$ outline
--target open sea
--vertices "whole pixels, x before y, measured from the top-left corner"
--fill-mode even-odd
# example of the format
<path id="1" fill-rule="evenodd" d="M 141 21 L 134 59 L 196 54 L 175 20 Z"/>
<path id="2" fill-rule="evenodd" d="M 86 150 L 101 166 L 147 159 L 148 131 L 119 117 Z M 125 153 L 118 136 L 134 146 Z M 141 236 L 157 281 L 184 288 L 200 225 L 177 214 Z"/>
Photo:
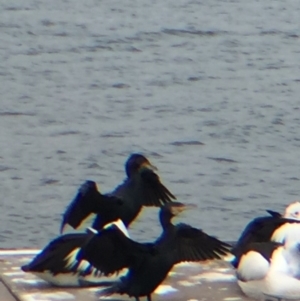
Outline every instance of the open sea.
<path id="1" fill-rule="evenodd" d="M 265 209 L 283 211 L 286 205 L 300 198 L 300 4 L 297 0 L 159 0 L 121 0 L 63 0 L 59 1 L 39 0 L 1 0 L 0 8 L 0 248 L 43 247 L 58 234 L 62 213 L 75 195 L 80 184 L 87 179 L 96 180 L 102 192 L 109 192 L 125 178 L 124 163 L 131 152 L 142 152 L 156 166 L 163 182 L 177 197 L 178 201 L 197 204 L 197 209 L 184 214 L 178 221 L 188 223 L 224 240 L 235 241 L 249 220 L 265 213 Z M 160 234 L 156 209 L 146 208 L 129 230 L 133 238 L 142 241 L 151 241 Z"/>

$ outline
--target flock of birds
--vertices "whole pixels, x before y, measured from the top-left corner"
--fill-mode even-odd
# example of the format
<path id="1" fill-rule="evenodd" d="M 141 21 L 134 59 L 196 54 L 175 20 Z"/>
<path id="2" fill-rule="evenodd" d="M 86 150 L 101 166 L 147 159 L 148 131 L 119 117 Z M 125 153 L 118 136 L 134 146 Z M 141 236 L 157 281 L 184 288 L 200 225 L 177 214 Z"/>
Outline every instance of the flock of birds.
<path id="1" fill-rule="evenodd" d="M 112 193 L 100 194 L 94 181 L 87 181 L 80 187 L 77 194 L 63 215 L 63 219 L 60 230 L 60 236 L 51 241 L 31 262 L 21 267 L 23 271 L 32 273 L 56 286 L 73 287 L 99 286 L 98 297 L 114 294 L 126 294 L 138 301 L 144 296 L 151 301 L 151 294 L 164 280 L 174 265 L 183 261 L 198 262 L 209 260 L 224 260 L 231 254 L 231 263 L 236 272 L 237 282 L 241 289 L 247 296 L 257 299 L 265 299 L 272 296 L 278 299 L 300 299 L 300 202 L 293 203 L 287 207 L 283 215 L 273 211 L 268 211 L 269 215 L 256 218 L 248 224 L 235 245 L 232 246 L 192 226 L 181 223 L 176 225 L 172 223 L 172 219 L 183 211 L 195 207 L 195 205 L 176 202 L 176 198 L 161 182 L 154 166 L 142 154 L 132 154 L 125 163 L 126 179 Z M 140 243 L 130 239 L 127 229 L 145 205 L 159 207 L 159 218 L 163 233 L 153 242 Z M 64 234 L 69 226 L 79 232 Z M 88 223 L 91 227 L 85 228 Z"/>

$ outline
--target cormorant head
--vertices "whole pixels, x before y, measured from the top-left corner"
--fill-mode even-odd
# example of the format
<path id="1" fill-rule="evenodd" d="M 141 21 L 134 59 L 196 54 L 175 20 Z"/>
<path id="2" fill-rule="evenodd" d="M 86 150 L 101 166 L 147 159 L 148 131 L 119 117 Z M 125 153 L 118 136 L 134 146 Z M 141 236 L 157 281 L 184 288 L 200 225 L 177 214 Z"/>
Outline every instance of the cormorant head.
<path id="1" fill-rule="evenodd" d="M 161 207 L 159 215 L 160 222 L 163 228 L 164 229 L 165 229 L 172 224 L 171 222 L 172 218 L 178 215 L 185 210 L 197 207 L 196 205 L 190 204 L 185 204 L 178 202 L 168 202 L 170 203 L 166 203 L 163 207 Z"/>
<path id="2" fill-rule="evenodd" d="M 289 205 L 286 209 L 283 217 L 293 219 L 300 220 L 300 202 L 298 201 Z"/>
<path id="3" fill-rule="evenodd" d="M 171 218 L 178 215 L 182 212 L 188 209 L 193 209 L 197 207 L 196 205 L 192 204 L 185 204 L 178 202 L 170 202 L 166 204 L 161 208 L 162 215 L 163 214 L 169 214 L 169 215 Z"/>
<path id="4" fill-rule="evenodd" d="M 135 154 L 131 154 L 127 161 L 126 160 L 125 169 L 126 173 L 129 178 L 133 176 L 136 173 L 142 168 L 144 167 L 147 168 L 154 170 L 156 170 L 156 167 L 152 165 L 148 159 L 142 155 L 141 154 L 133 153 Z"/>

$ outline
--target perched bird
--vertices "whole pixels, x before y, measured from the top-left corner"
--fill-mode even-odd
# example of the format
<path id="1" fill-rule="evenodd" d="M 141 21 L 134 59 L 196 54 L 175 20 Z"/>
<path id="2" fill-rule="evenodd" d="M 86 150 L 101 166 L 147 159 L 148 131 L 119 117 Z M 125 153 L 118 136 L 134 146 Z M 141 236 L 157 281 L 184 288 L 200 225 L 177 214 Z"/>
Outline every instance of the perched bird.
<path id="1" fill-rule="evenodd" d="M 35 256 L 31 262 L 21 267 L 22 271 L 31 273 L 55 286 L 68 287 L 74 287 L 81 286 L 79 279 L 88 279 L 91 285 L 96 281 L 99 281 L 99 277 L 103 278 L 101 274 L 98 270 L 85 261 L 78 261 L 76 258 L 81 247 L 85 244 L 93 237 L 93 233 L 70 233 L 61 236 L 51 241 L 40 253 Z M 119 220 L 110 224 L 106 225 L 102 231 L 104 232 L 112 226 L 117 227 L 124 237 L 129 237 L 127 230 L 121 220 Z"/>
<path id="2" fill-rule="evenodd" d="M 244 249 L 237 267 L 236 273 L 239 286 L 246 295 L 252 298 L 263 300 L 273 297 L 279 300 L 300 299 L 300 281 L 299 277 L 300 273 L 300 224 L 293 224 L 286 234 L 284 243 L 270 242 L 258 242 L 247 245 Z"/>
<path id="3" fill-rule="evenodd" d="M 158 176 L 154 173 L 153 168 L 149 161 L 144 156 L 137 154 L 132 154 L 126 163 L 126 172 L 128 177 L 123 184 L 116 188 L 115 191 L 109 194 L 100 194 L 95 183 L 91 181 L 87 181 L 80 187 L 77 195 L 64 214 L 61 229 L 61 234 L 68 224 L 75 228 L 80 228 L 83 221 L 89 219 L 90 215 L 97 214 L 96 220 L 94 221 L 93 226 L 96 230 L 100 230 L 104 228 L 103 233 L 109 228 L 110 223 L 115 224 L 113 221 L 119 220 L 115 225 L 122 231 L 122 235 L 128 236 L 127 227 L 132 220 L 137 216 L 143 205 L 148 206 L 159 206 L 165 203 L 170 202 L 175 198 L 160 182 Z M 79 277 L 89 280 L 91 284 L 96 280 L 103 279 L 103 275 L 96 270 L 93 266 L 84 261 L 77 261 L 76 258 L 81 246 L 89 240 L 91 234 L 83 233 L 74 233 L 60 236 L 49 243 L 29 264 L 22 266 L 23 271 L 32 273 L 54 285 L 59 286 L 81 286 L 78 281 Z"/>
<path id="4" fill-rule="evenodd" d="M 158 175 L 154 172 L 155 168 L 142 154 L 131 154 L 125 165 L 125 169 L 127 177 L 123 183 L 116 188 L 113 192 L 103 195 L 98 190 L 94 181 L 86 181 L 79 189 L 78 193 L 63 215 L 63 218 L 60 230 L 62 234 L 68 225 L 75 229 L 80 229 L 86 221 L 95 218 L 92 227 L 96 229 L 100 229 L 105 225 L 119 218 L 122 220 L 126 227 L 137 217 L 143 206 L 154 206 L 159 207 L 177 198 L 160 182 Z M 106 199 L 105 196 L 116 197 L 112 205 L 111 200 Z"/>
<path id="5" fill-rule="evenodd" d="M 196 206 L 186 205 L 176 202 L 172 202 L 164 205 L 160 210 L 159 218 L 163 230 L 161 235 L 154 243 L 138 243 L 126 237 L 116 228 L 111 227 L 109 235 L 107 230 L 104 236 L 101 231 L 91 239 L 86 245 L 82 247 L 78 254 L 78 260 L 86 260 L 105 275 L 107 275 L 121 268 L 128 267 L 128 273 L 116 282 L 107 282 L 99 283 L 100 286 L 110 286 L 99 293 L 99 297 L 114 294 L 126 294 L 134 298 L 138 301 L 140 297 L 147 296 L 147 300 L 151 301 L 151 294 L 167 276 L 174 265 L 183 261 L 202 261 L 210 259 L 220 259 L 230 252 L 230 246 L 213 237 L 208 235 L 201 230 L 194 228 L 186 224 L 179 224 L 175 225 L 171 223 L 172 218 L 184 210 Z"/>
<path id="6" fill-rule="evenodd" d="M 259 217 L 254 219 L 247 225 L 233 248 L 232 252 L 235 257 L 232 263 L 234 267 L 237 267 L 238 263 L 243 252 L 245 247 L 250 244 L 256 242 L 266 242 L 270 241 L 279 242 L 283 242 L 287 233 L 288 233 L 295 223 L 300 223 L 300 202 L 295 202 L 287 206 L 284 214 L 282 215 L 279 213 L 269 210 L 270 216 Z"/>

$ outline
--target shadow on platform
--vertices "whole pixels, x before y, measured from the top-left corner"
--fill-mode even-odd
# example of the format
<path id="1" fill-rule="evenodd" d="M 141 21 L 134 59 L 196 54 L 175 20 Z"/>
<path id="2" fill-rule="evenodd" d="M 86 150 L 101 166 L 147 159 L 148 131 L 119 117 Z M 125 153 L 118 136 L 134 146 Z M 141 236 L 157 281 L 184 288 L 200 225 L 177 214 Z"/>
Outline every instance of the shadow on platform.
<path id="1" fill-rule="evenodd" d="M 174 301 L 242 301 L 250 299 L 243 295 L 236 283 L 234 271 L 228 262 L 215 260 L 202 263 L 185 263 L 175 266 L 163 284 L 159 286 L 153 295 L 153 301 L 159 300 Z M 1 275 L 0 290 L 0 300 L 11 301 L 64 301 L 75 300 L 94 301 L 98 299 L 95 294 L 100 288 L 58 288 L 52 286 L 40 279 L 29 273 L 24 273 L 20 268 L 20 266 L 30 261 L 38 250 L 0 250 L 0 271 Z M 112 296 L 103 298 L 103 300 L 117 301 L 130 300 L 135 300 L 126 296 L 114 295 Z"/>

